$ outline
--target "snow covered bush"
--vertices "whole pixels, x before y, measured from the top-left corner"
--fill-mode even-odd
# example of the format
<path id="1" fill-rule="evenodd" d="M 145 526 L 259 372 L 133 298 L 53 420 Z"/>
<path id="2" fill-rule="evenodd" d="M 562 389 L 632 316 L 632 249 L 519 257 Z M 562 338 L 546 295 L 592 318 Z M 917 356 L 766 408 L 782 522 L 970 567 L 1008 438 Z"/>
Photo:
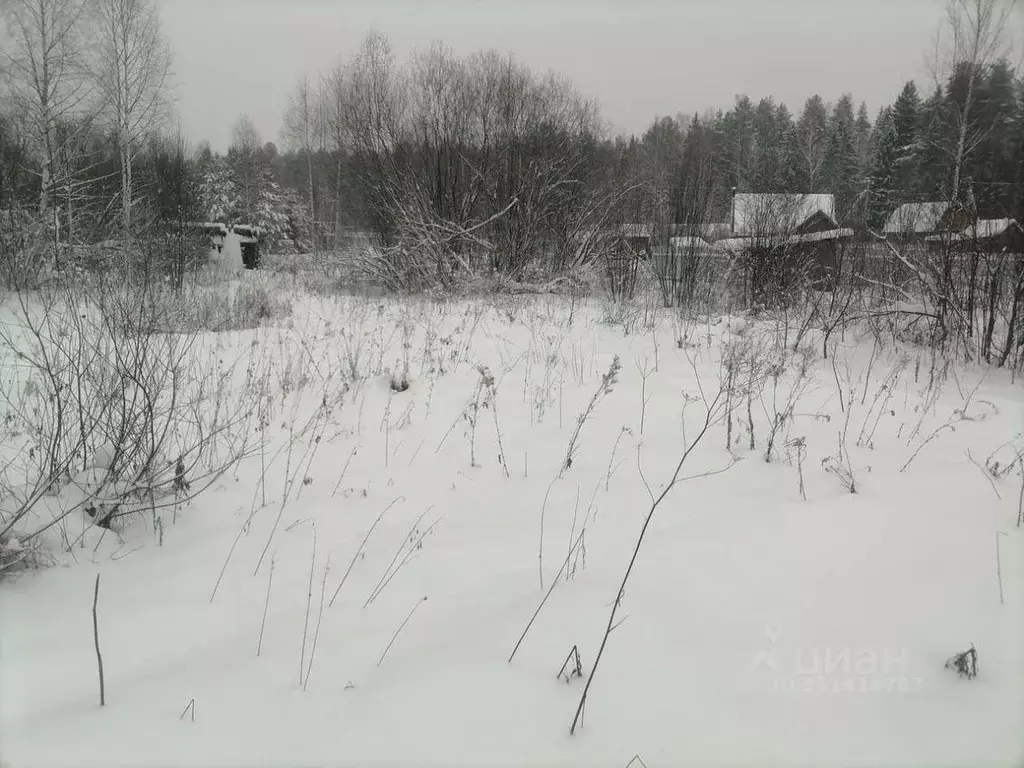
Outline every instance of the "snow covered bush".
<path id="1" fill-rule="evenodd" d="M 2 415 L 3 447 L 0 469 L 0 538 L 8 535 L 18 526 L 22 546 L 55 527 L 62 533 L 64 547 L 70 547 L 65 520 L 93 506 L 116 509 L 115 518 L 146 510 L 156 517 L 160 508 L 185 502 L 202 492 L 247 454 L 253 406 L 235 391 L 240 363 L 225 362 L 221 354 L 206 354 L 197 332 L 164 332 L 171 321 L 155 287 L 96 281 L 75 288 L 59 287 L 31 293 L 17 292 L 3 309 L 9 321 L 0 325 L 0 397 L 6 408 Z M 257 360 L 244 369 L 243 390 L 261 376 Z"/>
<path id="2" fill-rule="evenodd" d="M 231 306 L 234 318 L 247 324 L 242 327 L 250 327 L 264 321 L 275 320 L 288 317 L 292 314 L 293 308 L 290 300 L 285 296 L 279 295 L 267 281 L 254 279 L 241 283 L 235 292 Z"/>
<path id="3" fill-rule="evenodd" d="M 275 291 L 266 279 L 260 274 L 247 275 L 236 285 L 215 284 L 211 285 L 188 286 L 174 294 L 166 292 L 157 297 L 163 306 L 160 315 L 162 323 L 161 330 L 175 333 L 222 332 L 256 328 L 265 322 L 290 317 L 293 311 L 291 299 Z"/>

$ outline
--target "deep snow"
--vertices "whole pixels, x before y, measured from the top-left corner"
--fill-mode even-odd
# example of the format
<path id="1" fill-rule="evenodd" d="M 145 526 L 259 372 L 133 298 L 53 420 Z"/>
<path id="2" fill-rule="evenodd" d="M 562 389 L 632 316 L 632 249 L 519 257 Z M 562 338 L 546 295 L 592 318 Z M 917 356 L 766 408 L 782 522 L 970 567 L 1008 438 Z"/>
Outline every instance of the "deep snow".
<path id="1" fill-rule="evenodd" d="M 1021 529 L 1015 527 L 1022 474 L 994 478 L 983 466 L 990 457 L 1004 465 L 1020 451 L 1024 389 L 1005 372 L 932 360 L 929 352 L 848 331 L 825 361 L 816 342 L 803 390 L 770 464 L 764 461 L 769 427 L 798 380 L 799 359 L 770 353 L 778 337 L 775 321 L 720 318 L 686 324 L 662 310 L 607 323 L 608 307 L 551 297 L 435 304 L 428 301 L 306 298 L 290 322 L 208 341 L 277 357 L 275 438 L 282 441 L 297 397 L 303 422 L 327 394 L 339 403 L 276 526 L 289 461 L 283 453 L 266 470 L 267 507 L 261 509 L 260 459 L 254 458 L 166 524 L 161 547 L 145 518 L 124 529 L 124 545 L 94 530 L 59 566 L 0 581 L 0 761 L 17 766 L 271 765 L 624 766 L 637 754 L 648 765 L 1020 765 L 1024 752 Z M 734 403 L 732 459 L 723 422 L 714 424 L 683 467 L 686 480 L 673 489 L 654 517 L 590 693 L 582 731 L 567 733 L 584 683 L 556 678 L 574 644 L 589 675 L 620 580 L 651 502 L 643 477 L 658 494 L 705 416 L 700 396 L 715 398 L 726 344 L 746 341 L 765 361 L 785 361 L 786 370 L 751 402 L 755 448 L 751 451 L 746 398 Z M 481 377 L 480 364 L 495 376 L 501 444 L 510 477 L 502 470 L 492 408 L 477 408 L 473 467 L 465 413 Z M 623 361 L 619 381 L 585 421 L 573 465 L 556 481 L 576 422 L 616 354 Z M 583 526 L 583 542 L 510 665 L 507 658 L 543 594 Z M 91 611 L 95 574 L 102 574 L 98 613 L 108 704 L 99 706 Z M 859 492 L 851 495 L 821 461 L 836 454 L 843 425 Z M 974 643 L 980 675 L 969 681 L 944 668 L 946 659 Z M 326 570 L 325 604 L 354 561 L 335 604 L 324 608 L 306 690 L 304 686 Z M 410 389 L 395 394 L 387 384 L 408 354 Z M 805 437 L 802 500 L 795 443 Z M 212 602 L 211 594 L 239 531 L 243 531 Z M 291 473 L 313 439 L 312 433 L 293 450 Z M 995 571 L 998 539 L 1005 605 Z M 367 530 L 390 504 L 361 552 Z M 543 565 L 538 559 L 543 509 Z"/>

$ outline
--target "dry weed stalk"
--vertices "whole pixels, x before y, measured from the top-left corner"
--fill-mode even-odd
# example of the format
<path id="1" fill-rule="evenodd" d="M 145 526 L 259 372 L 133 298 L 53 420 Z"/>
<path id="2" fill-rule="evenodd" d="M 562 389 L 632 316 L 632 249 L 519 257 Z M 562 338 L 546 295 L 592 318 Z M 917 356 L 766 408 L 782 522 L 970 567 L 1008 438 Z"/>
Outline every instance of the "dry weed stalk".
<path id="1" fill-rule="evenodd" d="M 584 425 L 602 399 L 612 392 L 614 386 L 617 382 L 618 375 L 621 370 L 621 365 L 618 355 L 615 355 L 609 369 L 602 377 L 599 385 L 582 413 L 577 417 L 576 426 L 568 445 L 560 474 L 571 468 L 578 449 L 578 442 Z"/>
<path id="2" fill-rule="evenodd" d="M 699 445 L 713 425 L 725 417 L 727 410 L 724 405 L 728 395 L 720 384 L 719 391 L 711 401 L 704 393 L 695 366 L 693 366 L 700 398 L 705 408 L 705 416 L 700 429 L 692 442 L 686 446 L 669 481 L 659 496 L 655 497 L 652 488 L 647 487 L 652 502 L 634 546 L 633 552 L 612 605 L 607 622 L 591 673 L 588 678 L 577 707 L 570 729 L 570 734 L 574 734 L 581 721 L 586 704 L 590 688 L 594 680 L 610 635 L 618 625 L 616 618 L 632 571 L 637 561 L 647 532 L 658 508 L 678 482 L 682 480 L 681 475 L 683 467 L 695 448 Z M 716 474 L 712 472 L 702 475 Z"/>

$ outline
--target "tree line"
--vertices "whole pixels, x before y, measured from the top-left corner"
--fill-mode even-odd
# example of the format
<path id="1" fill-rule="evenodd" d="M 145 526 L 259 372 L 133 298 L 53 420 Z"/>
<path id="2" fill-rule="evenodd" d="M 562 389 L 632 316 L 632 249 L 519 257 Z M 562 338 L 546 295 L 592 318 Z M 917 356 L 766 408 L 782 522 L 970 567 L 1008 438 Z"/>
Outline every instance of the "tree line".
<path id="1" fill-rule="evenodd" d="M 937 58 L 933 84 L 907 82 L 893 103 L 874 112 L 848 92 L 831 101 L 814 94 L 796 111 L 770 97 L 739 96 L 728 110 L 656 118 L 642 135 L 613 135 L 593 101 L 556 73 L 538 73 L 511 55 L 489 50 L 461 57 L 439 43 L 398 63 L 385 36 L 371 32 L 351 58 L 322 74 L 299 78 L 289 99 L 278 146 L 262 138 L 245 115 L 237 119 L 229 152 L 215 153 L 204 143 L 193 149 L 173 126 L 173 106 L 165 96 L 171 58 L 152 0 L 2 0 L 4 105 L 0 110 L 0 210 L 31 210 L 45 223 L 56 248 L 166 230 L 189 220 L 240 221 L 261 226 L 273 246 L 328 253 L 345 245 L 354 230 L 372 235 L 382 255 L 376 266 L 387 277 L 451 284 L 460 271 L 484 269 L 523 279 L 534 270 L 559 271 L 615 254 L 618 243 L 606 234 L 640 222 L 666 234 L 697 233 L 706 223 L 728 221 L 732 192 L 832 193 L 841 226 L 877 229 L 900 202 L 938 200 L 968 203 L 984 217 L 1024 217 L 1024 80 L 1005 56 L 1005 28 L 1012 18 L 1012 0 L 951 0 L 946 44 Z"/>

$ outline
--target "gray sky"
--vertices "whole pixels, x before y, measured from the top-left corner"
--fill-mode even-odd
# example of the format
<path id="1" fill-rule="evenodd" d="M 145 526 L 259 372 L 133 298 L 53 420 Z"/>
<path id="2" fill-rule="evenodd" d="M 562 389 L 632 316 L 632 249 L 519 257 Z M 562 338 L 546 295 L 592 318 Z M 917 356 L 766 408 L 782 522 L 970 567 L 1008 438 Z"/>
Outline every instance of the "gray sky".
<path id="1" fill-rule="evenodd" d="M 944 0 L 161 0 L 163 22 L 175 55 L 176 96 L 183 129 L 193 143 L 207 138 L 215 149 L 226 150 L 233 121 L 242 113 L 250 114 L 266 140 L 278 141 L 282 114 L 290 91 L 301 72 L 317 75 L 354 53 L 370 28 L 388 35 L 399 59 L 440 39 L 460 54 L 488 48 L 510 51 L 536 70 L 554 69 L 570 77 L 582 91 L 599 99 L 603 114 L 617 130 L 642 132 L 656 115 L 701 112 L 710 107 L 728 107 L 739 92 L 756 99 L 769 94 L 798 111 L 806 97 L 819 92 L 827 102 L 851 91 L 856 101 L 867 100 L 871 114 L 894 98 L 905 80 L 915 78 L 923 88 L 931 84 L 927 58 L 943 15 Z"/>

